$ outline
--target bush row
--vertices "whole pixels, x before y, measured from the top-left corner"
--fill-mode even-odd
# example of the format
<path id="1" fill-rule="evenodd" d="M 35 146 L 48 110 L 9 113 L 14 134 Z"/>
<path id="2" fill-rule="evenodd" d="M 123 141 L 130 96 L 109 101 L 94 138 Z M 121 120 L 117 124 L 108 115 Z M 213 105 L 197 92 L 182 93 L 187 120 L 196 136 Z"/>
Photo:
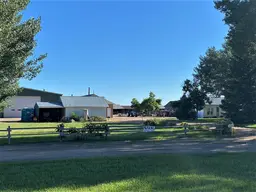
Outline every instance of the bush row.
<path id="1" fill-rule="evenodd" d="M 56 129 L 56 132 L 65 132 L 64 136 L 71 136 L 76 140 L 82 140 L 87 139 L 88 136 L 94 136 L 94 137 L 98 136 L 103 137 L 108 135 L 109 133 L 109 128 L 108 124 L 104 123 L 100 124 L 101 123 L 95 124 L 97 123 L 87 123 L 89 124 L 85 124 L 83 128 L 69 128 L 65 130 L 62 131 L 61 128 L 62 126 L 63 128 L 64 124 L 60 124 Z"/>
<path id="2" fill-rule="evenodd" d="M 144 121 L 143 125 L 144 124 L 146 126 L 175 126 L 176 124 L 176 123 L 169 120 L 153 119 L 149 120 Z"/>

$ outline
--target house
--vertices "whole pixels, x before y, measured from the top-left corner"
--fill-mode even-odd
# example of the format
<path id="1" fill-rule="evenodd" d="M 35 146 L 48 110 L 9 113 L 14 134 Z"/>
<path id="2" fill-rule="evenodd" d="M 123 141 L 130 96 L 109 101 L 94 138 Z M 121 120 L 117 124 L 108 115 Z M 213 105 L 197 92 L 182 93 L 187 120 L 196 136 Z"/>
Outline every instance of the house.
<path id="1" fill-rule="evenodd" d="M 8 107 L 5 108 L 3 112 L 3 117 L 6 118 L 21 118 L 21 110 L 26 107 L 30 108 L 34 108 L 35 104 L 38 102 L 52 102 L 54 103 L 59 101 L 60 97 L 62 94 L 50 92 L 43 90 L 38 90 L 27 88 L 22 88 L 20 92 L 15 96 L 7 100 L 8 104 Z"/>
<path id="2" fill-rule="evenodd" d="M 198 117 L 203 118 L 207 118 L 222 117 L 224 111 L 220 108 L 221 102 L 224 98 L 225 97 L 214 98 L 216 97 L 211 97 L 210 100 L 211 101 L 209 105 L 209 103 L 206 103 L 204 109 L 198 112 Z M 165 109 L 169 111 L 170 113 L 170 115 L 174 115 L 174 113 L 176 110 L 174 106 L 176 105 L 174 104 L 178 102 L 176 101 L 170 101 L 165 105 Z"/>
<path id="3" fill-rule="evenodd" d="M 215 98 L 213 97 L 209 99 L 211 100 L 210 104 L 208 103 L 207 102 L 203 110 L 203 117 L 206 118 L 222 117 L 224 111 L 220 108 L 221 102 L 224 98 L 224 97 Z"/>

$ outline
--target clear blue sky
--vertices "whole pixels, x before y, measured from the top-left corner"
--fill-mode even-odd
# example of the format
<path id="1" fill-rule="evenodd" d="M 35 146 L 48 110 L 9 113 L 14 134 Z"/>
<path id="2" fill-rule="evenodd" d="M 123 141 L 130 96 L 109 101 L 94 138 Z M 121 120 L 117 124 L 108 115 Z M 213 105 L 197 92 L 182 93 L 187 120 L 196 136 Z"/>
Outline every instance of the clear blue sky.
<path id="1" fill-rule="evenodd" d="M 24 14 L 25 18 L 42 16 L 42 30 L 37 37 L 38 43 L 36 54 L 48 52 L 48 57 L 44 62 L 44 67 L 41 73 L 31 81 L 21 80 L 20 85 L 26 87 L 62 93 L 66 95 L 85 95 L 89 86 L 97 94 L 103 96 L 116 103 L 123 104 L 130 104 L 130 100 L 134 97 L 140 100 L 148 96 L 149 91 L 153 91 L 165 104 L 170 100 L 178 99 L 181 95 L 181 85 L 186 78 L 190 78 L 194 68 L 198 63 L 200 55 L 204 54 L 209 46 L 221 47 L 228 29 L 222 21 L 223 15 L 214 9 L 213 2 L 209 0 L 193 1 L 169 1 L 161 2 L 143 1 L 139 2 L 133 1 L 97 1 L 93 2 L 85 1 L 39 1 L 33 0 Z"/>

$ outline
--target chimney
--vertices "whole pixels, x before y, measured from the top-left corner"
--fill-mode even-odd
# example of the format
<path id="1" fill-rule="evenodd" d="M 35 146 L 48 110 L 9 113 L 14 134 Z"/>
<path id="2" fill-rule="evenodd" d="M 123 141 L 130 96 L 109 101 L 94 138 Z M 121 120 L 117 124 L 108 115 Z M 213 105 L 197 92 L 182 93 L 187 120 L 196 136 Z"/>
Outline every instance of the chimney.
<path id="1" fill-rule="evenodd" d="M 90 87 L 88 87 L 88 95 L 90 95 Z"/>

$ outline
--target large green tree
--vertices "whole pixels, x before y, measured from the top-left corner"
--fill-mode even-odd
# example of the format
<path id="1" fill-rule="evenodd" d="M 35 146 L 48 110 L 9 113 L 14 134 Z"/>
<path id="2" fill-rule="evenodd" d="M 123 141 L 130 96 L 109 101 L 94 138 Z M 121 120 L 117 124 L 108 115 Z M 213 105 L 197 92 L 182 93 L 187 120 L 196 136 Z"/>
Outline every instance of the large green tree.
<path id="1" fill-rule="evenodd" d="M 221 107 L 225 112 L 226 117 L 230 118 L 235 122 L 243 123 L 250 122 L 254 122 L 256 119 L 256 0 L 215 0 L 215 8 L 224 14 L 224 22 L 228 25 L 229 29 L 222 49 L 218 50 L 214 48 L 209 48 L 204 56 L 201 56 L 199 65 L 195 68 L 194 77 L 203 91 L 217 96 L 224 95 L 225 98 Z"/>
<path id="2" fill-rule="evenodd" d="M 206 92 L 203 91 L 197 83 L 197 82 L 186 79 L 188 80 L 185 80 L 183 86 L 182 85 L 183 94 L 179 101 L 173 102 L 172 104 L 172 108 L 175 109 L 175 114 L 178 119 L 186 120 L 189 119 L 193 119 L 197 118 L 197 112 L 201 110 L 202 110 L 205 105 L 206 102 L 209 102 L 209 98 L 207 96 Z"/>
<path id="3" fill-rule="evenodd" d="M 24 78 L 30 80 L 34 78 L 42 69 L 42 61 L 47 55 L 39 55 L 38 57 L 34 56 L 34 50 L 37 44 L 35 38 L 36 34 L 41 30 L 41 25 L 40 27 L 41 19 L 39 18 L 35 19 L 35 18 L 28 19 L 27 21 L 22 20 L 22 11 L 26 8 L 29 3 L 29 0 L 8 0 L 4 1 L 0 1 L 0 106 L 2 106 L 4 101 L 9 97 L 15 95 L 19 89 L 18 83 L 21 78 Z"/>
<path id="4" fill-rule="evenodd" d="M 161 101 L 161 99 L 156 99 L 155 94 L 152 92 L 150 92 L 149 95 L 149 97 L 144 99 L 141 103 L 141 109 L 146 115 L 150 115 L 160 109 Z"/>
<path id="5" fill-rule="evenodd" d="M 230 50 L 231 56 L 228 62 L 228 69 L 225 78 L 225 82 L 223 88 L 223 94 L 225 97 L 222 107 L 225 112 L 226 110 L 226 116 L 229 117 L 234 121 L 240 123 L 252 122 L 256 120 L 256 0 L 236 0 L 232 1 L 228 0 L 219 0 L 215 2 L 215 8 L 225 14 L 224 21 L 229 27 L 229 31 L 226 38 L 227 40 L 227 46 Z"/>
<path id="6" fill-rule="evenodd" d="M 152 92 L 150 92 L 149 95 L 149 97 L 144 99 L 143 100 L 141 103 L 135 98 L 132 99 L 131 103 L 131 107 L 133 107 L 137 112 L 141 112 L 147 115 L 150 115 L 160 109 L 161 103 L 161 99 L 157 99 L 154 93 Z"/>
<path id="7" fill-rule="evenodd" d="M 135 98 L 133 98 L 131 102 L 131 106 L 136 112 L 140 112 L 141 108 L 140 106 L 140 102 Z"/>
<path id="8" fill-rule="evenodd" d="M 202 90 L 197 82 L 192 82 L 191 80 L 187 79 L 186 81 L 185 79 L 183 86 L 182 91 L 183 89 L 183 94 L 190 100 L 191 104 L 192 110 L 194 110 L 197 112 L 201 110 L 202 110 L 205 105 L 206 101 L 208 103 L 210 102 L 206 92 Z"/>
<path id="9" fill-rule="evenodd" d="M 231 57 L 230 51 L 226 45 L 223 45 L 223 49 L 218 50 L 214 47 L 208 48 L 205 54 L 206 55 L 200 56 L 200 59 L 199 64 L 194 70 L 194 74 L 193 74 L 195 82 L 199 85 L 201 90 L 209 94 L 216 95 L 214 96 L 219 96 L 223 94 L 224 87 L 226 82 L 225 78 L 228 72 L 229 68 L 229 60 Z"/>

